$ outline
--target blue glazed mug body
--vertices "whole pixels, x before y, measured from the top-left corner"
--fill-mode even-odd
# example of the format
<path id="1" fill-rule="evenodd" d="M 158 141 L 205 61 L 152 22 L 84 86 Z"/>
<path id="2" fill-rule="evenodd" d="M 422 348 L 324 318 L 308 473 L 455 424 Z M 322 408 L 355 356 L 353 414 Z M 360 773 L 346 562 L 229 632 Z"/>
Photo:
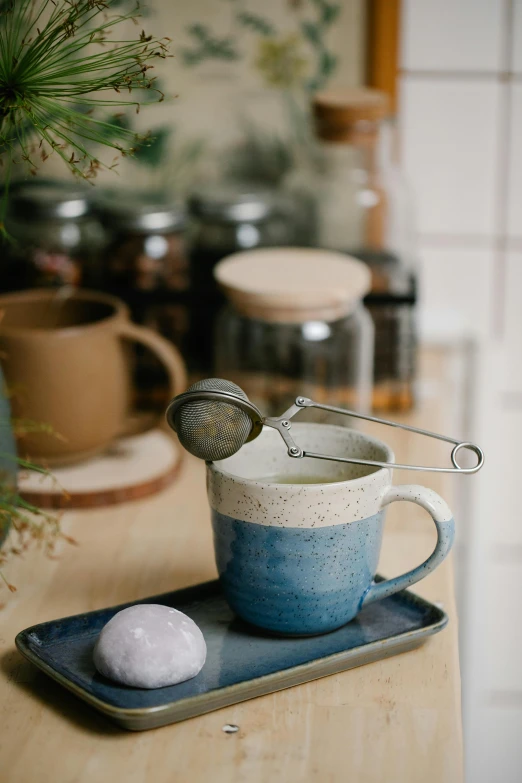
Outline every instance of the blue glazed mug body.
<path id="1" fill-rule="evenodd" d="M 224 594 L 232 609 L 244 620 L 266 630 L 283 635 L 310 635 L 331 631 L 350 621 L 363 606 L 413 584 L 441 563 L 451 547 L 454 527 L 451 512 L 443 500 L 431 490 L 417 486 L 391 487 L 391 470 L 303 458 L 296 460 L 289 458 L 277 432 L 266 428 L 261 435 L 231 458 L 207 465 L 207 484 L 212 516 L 216 562 Z M 431 512 L 439 534 L 436 549 L 424 564 L 399 577 L 376 584 L 373 580 L 379 559 L 386 505 L 394 500 L 412 500 Z M 291 428 L 301 447 L 311 451 L 391 462 L 394 455 L 385 444 L 367 435 L 342 427 L 318 424 L 296 424 Z"/>

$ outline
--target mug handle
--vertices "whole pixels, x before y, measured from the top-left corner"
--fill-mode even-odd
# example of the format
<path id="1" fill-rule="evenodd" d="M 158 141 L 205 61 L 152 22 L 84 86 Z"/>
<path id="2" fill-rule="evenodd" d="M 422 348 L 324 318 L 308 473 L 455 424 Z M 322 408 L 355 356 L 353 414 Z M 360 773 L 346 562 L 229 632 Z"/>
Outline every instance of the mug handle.
<path id="1" fill-rule="evenodd" d="M 414 584 L 419 581 L 441 564 L 448 554 L 454 541 L 455 529 L 453 515 L 447 503 L 436 493 L 432 490 L 419 485 L 401 485 L 389 489 L 382 502 L 381 509 L 396 501 L 410 501 L 419 505 L 431 515 L 437 529 L 437 543 L 431 555 L 419 566 L 399 576 L 370 585 L 361 603 L 361 608 L 371 603 L 389 596 Z"/>
<path id="2" fill-rule="evenodd" d="M 118 333 L 121 338 L 131 340 L 142 344 L 154 353 L 164 366 L 168 374 L 170 395 L 174 397 L 186 389 L 187 383 L 187 376 L 184 362 L 178 349 L 166 339 L 149 328 L 139 326 L 129 321 L 123 321 L 118 324 Z M 137 434 L 154 426 L 149 417 L 146 422 L 141 422 L 131 415 L 124 426 L 121 436 Z"/>

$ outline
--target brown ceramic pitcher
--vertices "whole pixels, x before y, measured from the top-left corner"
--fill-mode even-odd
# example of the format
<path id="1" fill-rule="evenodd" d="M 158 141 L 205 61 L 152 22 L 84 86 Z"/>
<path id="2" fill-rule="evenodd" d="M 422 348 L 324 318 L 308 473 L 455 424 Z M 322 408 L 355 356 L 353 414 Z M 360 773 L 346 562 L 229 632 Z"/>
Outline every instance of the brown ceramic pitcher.
<path id="1" fill-rule="evenodd" d="M 126 305 L 116 298 L 97 292 L 77 290 L 68 296 L 63 289 L 36 289 L 0 296 L 0 358 L 12 400 L 14 415 L 51 426 L 62 438 L 40 433 L 24 437 L 22 450 L 34 459 L 56 465 L 78 461 L 104 449 L 118 436 L 129 433 L 137 428 L 129 412 L 131 393 L 130 375 L 124 345 L 125 340 L 136 341 L 144 345 L 158 357 L 168 372 L 172 396 L 180 392 L 186 387 L 186 376 L 183 361 L 173 345 L 151 330 L 131 323 Z"/>

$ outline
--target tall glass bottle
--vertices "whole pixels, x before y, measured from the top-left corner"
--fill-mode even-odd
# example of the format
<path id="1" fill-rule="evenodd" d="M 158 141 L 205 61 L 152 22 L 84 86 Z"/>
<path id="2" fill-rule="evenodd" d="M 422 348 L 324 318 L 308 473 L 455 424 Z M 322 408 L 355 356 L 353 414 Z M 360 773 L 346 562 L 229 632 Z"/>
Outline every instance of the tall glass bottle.
<path id="1" fill-rule="evenodd" d="M 317 143 L 312 159 L 293 173 L 286 184 L 300 202 L 304 225 L 312 228 L 312 242 L 321 247 L 340 250 L 365 261 L 372 270 L 372 288 L 365 301 L 375 323 L 375 345 L 373 406 L 375 410 L 405 410 L 413 406 L 416 347 L 415 303 L 416 297 L 415 246 L 411 197 L 393 155 L 393 129 L 387 122 L 388 104 L 385 94 L 372 89 L 361 89 L 335 90 L 317 94 L 312 105 Z"/>

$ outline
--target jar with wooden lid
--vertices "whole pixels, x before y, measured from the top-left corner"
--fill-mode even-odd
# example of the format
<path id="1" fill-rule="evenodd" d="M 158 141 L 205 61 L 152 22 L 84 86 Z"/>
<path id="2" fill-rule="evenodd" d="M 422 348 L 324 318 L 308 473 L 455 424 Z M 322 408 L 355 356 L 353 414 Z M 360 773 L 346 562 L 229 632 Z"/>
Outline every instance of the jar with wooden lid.
<path id="1" fill-rule="evenodd" d="M 272 248 L 234 254 L 221 261 L 215 268 L 215 278 L 229 301 L 217 320 L 215 375 L 235 381 L 266 415 L 279 415 L 293 403 L 298 395 L 305 395 L 319 402 L 366 412 L 370 408 L 373 364 L 373 327 L 371 319 L 362 302 L 370 287 L 370 273 L 368 267 L 360 261 L 335 252 L 308 248 Z M 309 410 L 303 413 L 303 419 L 344 423 L 330 414 Z"/>
<path id="2" fill-rule="evenodd" d="M 317 144 L 311 159 L 292 174 L 285 186 L 295 195 L 307 224 L 314 226 L 314 243 L 321 247 L 336 249 L 362 259 L 370 266 L 373 284 L 365 301 L 375 323 L 375 351 L 373 407 L 377 411 L 405 410 L 413 406 L 417 343 L 415 311 L 417 292 L 416 261 L 412 199 L 407 185 L 394 159 L 393 148 L 394 136 L 392 127 L 387 121 L 389 103 L 385 94 L 368 88 L 330 90 L 315 95 L 312 108 Z"/>

